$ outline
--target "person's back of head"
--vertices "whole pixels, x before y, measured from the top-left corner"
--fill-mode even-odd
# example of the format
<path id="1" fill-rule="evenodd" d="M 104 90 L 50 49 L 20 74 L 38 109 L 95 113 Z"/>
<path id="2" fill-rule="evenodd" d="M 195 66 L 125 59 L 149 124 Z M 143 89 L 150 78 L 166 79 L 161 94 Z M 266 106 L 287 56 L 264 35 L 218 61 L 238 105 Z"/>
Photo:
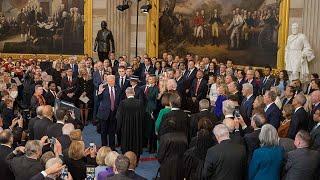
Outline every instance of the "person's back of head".
<path id="1" fill-rule="evenodd" d="M 56 110 L 55 113 L 55 117 L 57 121 L 60 121 L 65 122 L 66 111 L 63 109 L 60 108 Z"/>
<path id="2" fill-rule="evenodd" d="M 213 131 L 214 134 L 216 138 L 219 143 L 223 141 L 223 140 L 227 140 L 230 139 L 229 132 L 229 130 L 227 126 L 223 124 L 220 124 L 216 126 L 215 127 Z"/>
<path id="3" fill-rule="evenodd" d="M 262 126 L 261 131 L 259 135 L 259 138 L 261 147 L 265 146 L 269 146 L 270 147 L 279 145 L 279 139 L 277 131 L 273 126 L 269 124 L 266 124 Z"/>
<path id="4" fill-rule="evenodd" d="M 36 113 L 38 117 L 42 117 L 43 115 L 43 110 L 44 106 L 42 104 L 40 107 L 39 105 L 36 109 Z"/>
<path id="5" fill-rule="evenodd" d="M 6 129 L 0 132 L 0 144 L 3 144 L 11 146 L 13 142 L 13 135 L 9 129 Z"/>
<path id="6" fill-rule="evenodd" d="M 119 173 L 119 174 L 127 172 L 129 167 L 130 162 L 128 158 L 129 157 L 127 157 L 123 155 L 119 155 L 115 161 L 115 172 Z"/>
<path id="7" fill-rule="evenodd" d="M 230 118 L 227 118 L 223 120 L 223 123 L 227 128 L 230 134 L 231 133 L 233 132 L 235 128 L 235 124 L 234 120 Z"/>
<path id="8" fill-rule="evenodd" d="M 53 108 L 49 105 L 45 105 L 43 108 L 42 114 L 43 112 L 43 117 L 45 117 L 51 120 L 52 122 L 53 112 Z"/>
<path id="9" fill-rule="evenodd" d="M 297 148 L 306 148 L 310 146 L 311 142 L 311 138 L 310 134 L 306 131 L 305 130 L 302 130 L 298 131 L 298 132 L 295 137 L 294 143 Z"/>
<path id="10" fill-rule="evenodd" d="M 134 170 L 136 168 L 137 162 L 137 157 L 135 153 L 131 151 L 129 151 L 124 154 L 129 160 L 130 161 L 129 170 Z"/>
<path id="11" fill-rule="evenodd" d="M 266 122 L 266 118 L 264 114 L 260 113 L 256 113 L 252 116 L 251 121 L 251 126 L 254 128 L 262 128 L 262 127 Z"/>
<path id="12" fill-rule="evenodd" d="M 97 164 L 101 166 L 105 165 L 105 158 L 108 153 L 112 151 L 112 149 L 110 147 L 104 146 L 100 148 L 97 153 L 96 160 Z"/>
<path id="13" fill-rule="evenodd" d="M 30 158 L 36 159 L 40 158 L 40 157 L 42 154 L 42 145 L 40 141 L 36 140 L 31 140 L 27 141 L 27 142 L 25 146 L 25 155 Z"/>
<path id="14" fill-rule="evenodd" d="M 119 155 L 119 153 L 115 151 L 110 151 L 112 152 L 108 152 L 106 155 L 105 160 L 105 165 L 109 167 L 114 167 L 115 161 Z"/>
<path id="15" fill-rule="evenodd" d="M 84 157 L 85 146 L 83 141 L 81 141 L 73 140 L 70 145 L 69 149 L 68 150 L 68 154 L 69 158 L 74 160 L 78 160 Z"/>
<path id="16" fill-rule="evenodd" d="M 43 154 L 42 155 L 40 159 L 40 161 L 43 166 L 44 168 L 48 160 L 54 158 L 55 156 L 55 154 L 51 151 L 49 151 Z"/>
<path id="17" fill-rule="evenodd" d="M 222 105 L 222 109 L 223 113 L 225 116 L 228 115 L 233 115 L 233 113 L 235 109 L 235 104 L 230 100 L 227 100 L 223 101 Z"/>
<path id="18" fill-rule="evenodd" d="M 66 123 L 68 124 L 64 124 L 64 126 L 62 128 L 62 134 L 64 135 L 66 135 L 70 136 L 71 132 L 75 130 L 74 125 L 71 123 Z"/>
<path id="19" fill-rule="evenodd" d="M 73 142 L 73 140 L 80 141 L 82 140 L 82 133 L 80 129 L 76 129 L 72 131 L 71 130 L 69 137 L 70 135 L 70 138 Z"/>
<path id="20" fill-rule="evenodd" d="M 45 167 L 47 169 L 57 164 L 62 165 L 63 163 L 61 159 L 59 158 L 52 158 L 50 159 L 46 162 Z M 61 173 L 53 173 L 55 174 L 48 175 L 48 177 L 53 179 L 57 178 L 60 174 Z"/>
<path id="21" fill-rule="evenodd" d="M 203 117 L 199 120 L 198 125 L 198 130 L 204 129 L 210 132 L 212 131 L 214 126 L 211 120 L 207 117 Z"/>
<path id="22" fill-rule="evenodd" d="M 209 100 L 205 99 L 203 99 L 199 101 L 199 109 L 200 111 L 204 110 L 208 110 L 210 106 L 210 104 Z"/>
<path id="23" fill-rule="evenodd" d="M 174 108 L 180 108 L 181 106 L 181 98 L 178 93 L 171 93 L 170 97 L 169 98 L 169 102 L 171 107 Z"/>

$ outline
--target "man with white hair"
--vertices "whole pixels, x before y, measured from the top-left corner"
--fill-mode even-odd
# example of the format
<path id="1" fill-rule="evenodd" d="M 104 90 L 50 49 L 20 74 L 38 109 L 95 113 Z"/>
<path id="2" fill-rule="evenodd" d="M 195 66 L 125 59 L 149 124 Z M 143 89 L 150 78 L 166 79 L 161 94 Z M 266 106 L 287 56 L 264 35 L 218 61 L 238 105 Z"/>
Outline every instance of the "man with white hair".
<path id="1" fill-rule="evenodd" d="M 99 107 L 97 113 L 97 118 L 99 119 L 101 130 L 101 136 L 102 146 L 108 146 L 114 149 L 115 147 L 116 120 L 115 118 L 120 98 L 120 88 L 116 85 L 115 80 L 115 76 L 113 75 L 108 75 L 107 78 L 107 84 L 103 84 L 99 85 L 98 95 L 99 101 Z M 109 134 L 109 144 L 107 137 Z"/>
<path id="2" fill-rule="evenodd" d="M 240 106 L 240 113 L 244 120 L 247 126 L 250 126 L 250 119 L 252 115 L 253 105 L 254 99 L 255 101 L 255 96 L 253 94 L 253 85 L 249 83 L 245 83 L 244 85 L 243 83 L 242 91 L 243 97 L 244 97 Z"/>
<path id="3" fill-rule="evenodd" d="M 295 109 L 294 113 L 292 115 L 290 124 L 287 137 L 293 139 L 294 139 L 296 135 L 299 130 L 308 130 L 308 122 L 309 116 L 307 112 L 305 110 L 303 106 L 304 106 L 307 100 L 305 96 L 302 94 L 297 94 L 294 98 L 292 104 Z"/>
<path id="4" fill-rule="evenodd" d="M 169 79 L 167 82 L 167 90 L 169 91 L 173 91 L 177 90 L 177 83 L 175 79 Z"/>
<path id="5" fill-rule="evenodd" d="M 71 123 L 66 123 L 68 124 L 64 124 L 64 126 L 62 128 L 62 134 L 58 139 L 61 144 L 63 150 L 67 149 L 70 145 L 71 143 L 70 134 L 74 129 L 75 131 L 75 128 L 73 124 Z"/>
<path id="6" fill-rule="evenodd" d="M 61 159 L 59 158 L 53 158 L 51 159 L 50 159 L 46 162 L 45 167 L 47 169 L 57 164 L 59 164 L 61 166 L 63 163 Z M 56 179 L 60 176 L 61 172 L 56 172 L 58 173 L 51 174 L 46 177 L 46 179 Z"/>
<path id="7" fill-rule="evenodd" d="M 219 144 L 216 145 L 208 149 L 207 154 L 205 160 L 203 171 L 203 177 L 210 179 L 222 180 L 229 179 L 234 179 L 243 180 L 246 173 L 246 154 L 244 146 L 233 142 L 232 141 L 229 136 L 229 131 L 227 127 L 223 124 L 219 124 L 214 128 L 213 132 Z"/>

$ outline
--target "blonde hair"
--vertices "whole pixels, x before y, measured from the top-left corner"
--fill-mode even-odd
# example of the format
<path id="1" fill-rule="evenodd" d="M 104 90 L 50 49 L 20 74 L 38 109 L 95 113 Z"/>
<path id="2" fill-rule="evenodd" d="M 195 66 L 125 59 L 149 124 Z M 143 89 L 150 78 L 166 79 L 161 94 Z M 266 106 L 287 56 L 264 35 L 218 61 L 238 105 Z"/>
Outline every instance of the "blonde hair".
<path id="1" fill-rule="evenodd" d="M 112 151 L 110 147 L 104 146 L 102 147 L 101 147 L 97 153 L 96 160 L 97 164 L 100 165 L 105 165 L 105 158 L 108 153 Z"/>
<path id="2" fill-rule="evenodd" d="M 82 139 L 82 133 L 80 129 L 76 129 L 70 132 L 70 138 L 73 142 L 73 140 L 77 141 L 81 141 Z"/>
<path id="3" fill-rule="evenodd" d="M 85 146 L 83 141 L 78 141 L 74 140 L 76 141 L 72 141 L 69 148 L 68 152 L 69 158 L 74 160 L 78 160 L 84 157 L 84 154 Z"/>
<path id="4" fill-rule="evenodd" d="M 112 152 L 108 152 L 106 155 L 105 160 L 105 165 L 109 167 L 113 167 L 116 159 L 119 155 L 116 151 L 110 151 Z"/>

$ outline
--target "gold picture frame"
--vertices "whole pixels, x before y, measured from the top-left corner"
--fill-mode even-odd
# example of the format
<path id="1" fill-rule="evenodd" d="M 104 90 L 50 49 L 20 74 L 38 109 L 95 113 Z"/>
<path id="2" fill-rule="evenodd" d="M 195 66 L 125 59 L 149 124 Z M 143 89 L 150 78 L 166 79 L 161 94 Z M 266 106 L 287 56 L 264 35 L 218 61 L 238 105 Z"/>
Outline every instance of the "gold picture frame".
<path id="1" fill-rule="evenodd" d="M 152 8 L 147 18 L 147 36 L 146 41 L 147 52 L 149 56 L 154 57 L 159 57 L 158 51 L 159 45 L 159 19 L 160 5 L 160 1 L 158 0 L 151 0 Z M 279 29 L 278 42 L 277 63 L 277 69 L 283 69 L 285 66 L 285 62 L 284 58 L 285 52 L 285 48 L 287 40 L 288 32 L 289 20 L 289 16 L 290 0 L 280 0 L 279 19 L 280 25 Z"/>
<path id="2" fill-rule="evenodd" d="M 84 54 L 73 54 L 76 55 L 83 56 L 86 54 L 90 56 L 92 56 L 93 52 L 92 35 L 92 15 L 93 1 L 91 0 L 84 0 Z M 23 56 L 23 58 L 31 58 L 35 56 L 35 54 L 28 54 L 8 53 L 0 53 L 0 57 L 3 58 L 5 58 L 12 57 L 13 59 L 17 59 L 21 57 L 19 56 Z M 61 54 L 37 54 L 36 53 L 36 57 L 39 58 L 43 58 L 47 56 L 51 57 L 50 58 L 50 59 L 54 59 L 58 58 Z M 72 55 L 68 55 L 62 54 L 64 57 L 67 57 Z"/>

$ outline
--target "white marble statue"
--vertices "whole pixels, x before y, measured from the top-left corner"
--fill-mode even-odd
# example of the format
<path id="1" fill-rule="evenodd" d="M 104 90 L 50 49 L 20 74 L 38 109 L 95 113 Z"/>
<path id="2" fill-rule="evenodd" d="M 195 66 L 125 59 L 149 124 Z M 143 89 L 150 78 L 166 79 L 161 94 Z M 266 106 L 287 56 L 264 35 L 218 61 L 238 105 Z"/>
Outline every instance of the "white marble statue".
<path id="1" fill-rule="evenodd" d="M 309 73 L 308 62 L 311 62 L 315 57 L 310 45 L 310 44 L 307 38 L 304 34 L 298 32 L 299 26 L 297 23 L 293 23 L 292 26 L 292 33 L 288 38 L 287 44 L 285 50 L 285 56 L 286 70 L 288 71 L 289 77 L 290 80 L 299 79 L 303 81 L 307 79 Z"/>

